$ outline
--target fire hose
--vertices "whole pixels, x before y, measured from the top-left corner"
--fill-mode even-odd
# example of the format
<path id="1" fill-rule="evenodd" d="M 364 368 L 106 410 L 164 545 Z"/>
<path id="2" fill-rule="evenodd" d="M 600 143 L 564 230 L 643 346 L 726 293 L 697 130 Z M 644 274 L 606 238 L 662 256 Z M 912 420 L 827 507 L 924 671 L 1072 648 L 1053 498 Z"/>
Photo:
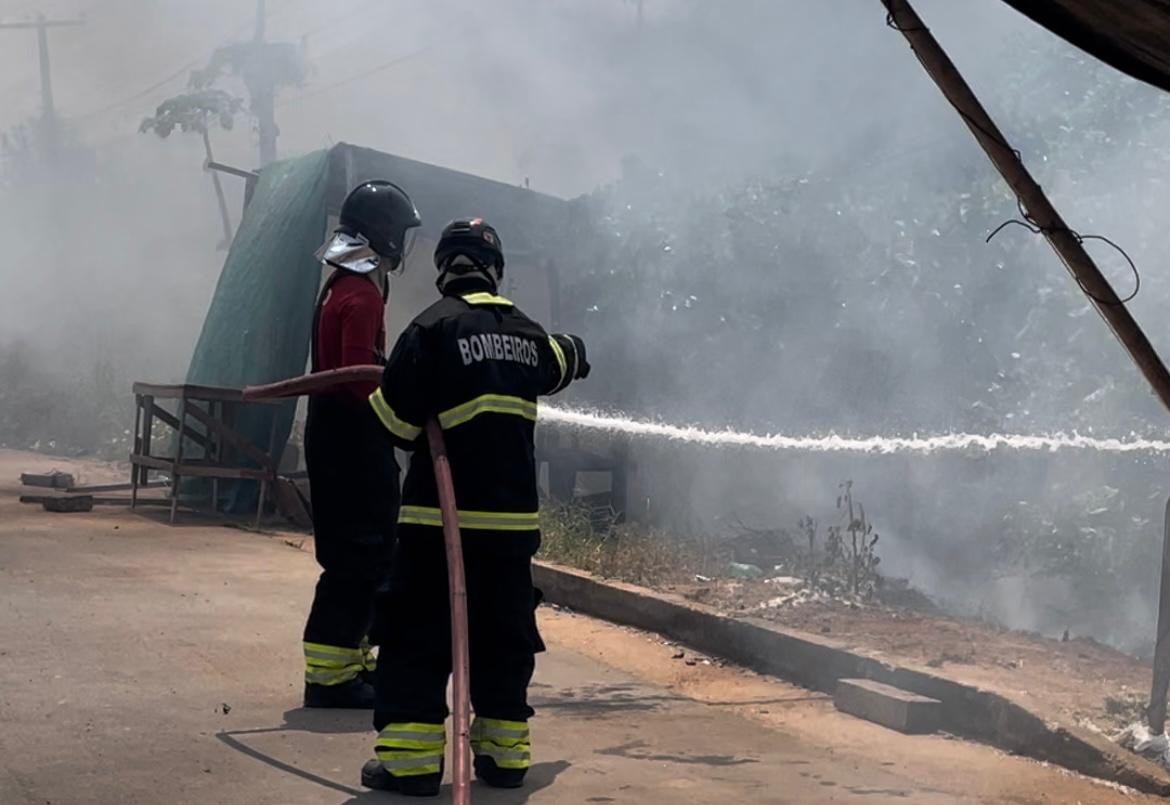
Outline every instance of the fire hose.
<path id="1" fill-rule="evenodd" d="M 452 752 L 453 802 L 457 805 L 470 805 L 470 750 L 469 653 L 466 590 L 463 556 L 451 470 L 441 430 L 437 422 L 431 418 L 425 425 L 435 475 L 442 521 L 446 555 L 450 603 L 452 667 L 453 748 Z M 244 387 L 243 399 L 272 399 L 324 393 L 351 382 L 376 383 L 382 378 L 382 367 L 372 365 L 349 367 L 306 375 L 266 385 Z"/>

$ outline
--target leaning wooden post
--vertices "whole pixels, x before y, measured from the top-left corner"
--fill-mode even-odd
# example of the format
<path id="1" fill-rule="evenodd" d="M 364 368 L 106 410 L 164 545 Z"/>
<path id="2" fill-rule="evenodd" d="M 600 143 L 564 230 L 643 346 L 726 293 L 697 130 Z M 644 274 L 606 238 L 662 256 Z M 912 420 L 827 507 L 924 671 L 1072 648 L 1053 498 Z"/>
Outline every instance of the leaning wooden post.
<path id="1" fill-rule="evenodd" d="M 903 34 L 926 71 L 969 128 L 1000 174 L 1016 194 L 1030 218 L 1043 233 L 1072 276 L 1080 285 L 1165 406 L 1170 410 L 1170 375 L 1160 357 L 1107 280 L 1084 249 L 1080 238 L 1070 230 L 938 42 L 907 0 L 881 0 L 889 15 L 891 26 Z M 1166 592 L 1170 581 L 1170 545 L 1164 535 L 1160 609 L 1152 696 L 1147 716 L 1151 730 L 1156 735 L 1162 734 L 1165 727 L 1167 691 L 1170 680 L 1170 595 Z"/>
<path id="2" fill-rule="evenodd" d="M 1152 684 L 1147 716 L 1147 723 L 1153 736 L 1164 734 L 1167 714 L 1167 695 L 1170 688 L 1170 499 L 1166 506 L 1164 521 L 1164 535 L 1161 570 L 1159 605 Z"/>

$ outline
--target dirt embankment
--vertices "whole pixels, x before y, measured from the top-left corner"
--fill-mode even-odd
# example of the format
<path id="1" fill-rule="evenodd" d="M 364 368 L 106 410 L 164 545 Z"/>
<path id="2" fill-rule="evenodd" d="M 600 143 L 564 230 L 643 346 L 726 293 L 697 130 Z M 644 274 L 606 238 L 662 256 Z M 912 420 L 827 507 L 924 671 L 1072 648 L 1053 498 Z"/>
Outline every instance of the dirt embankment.
<path id="1" fill-rule="evenodd" d="M 668 590 L 732 614 L 758 616 L 792 629 L 829 636 L 851 650 L 996 692 L 1044 716 L 1111 735 L 1140 716 L 1148 695 L 1151 671 L 1148 663 L 1084 637 L 1056 640 L 1033 634 L 1012 631 L 991 624 L 946 616 L 922 598 L 901 590 L 897 595 L 914 606 L 841 600 L 809 592 L 798 579 L 772 580 L 715 580 L 668 586 Z"/>

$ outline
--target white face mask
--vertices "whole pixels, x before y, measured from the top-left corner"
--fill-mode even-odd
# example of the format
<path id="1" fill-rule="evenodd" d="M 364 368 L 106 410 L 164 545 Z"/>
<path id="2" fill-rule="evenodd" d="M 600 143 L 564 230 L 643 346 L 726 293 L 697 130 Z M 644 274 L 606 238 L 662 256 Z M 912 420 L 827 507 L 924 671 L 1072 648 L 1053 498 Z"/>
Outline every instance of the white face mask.
<path id="1" fill-rule="evenodd" d="M 314 253 L 316 258 L 329 265 L 342 268 L 360 274 L 368 274 L 379 266 L 381 258 L 370 246 L 367 240 L 361 236 L 337 232 Z"/>

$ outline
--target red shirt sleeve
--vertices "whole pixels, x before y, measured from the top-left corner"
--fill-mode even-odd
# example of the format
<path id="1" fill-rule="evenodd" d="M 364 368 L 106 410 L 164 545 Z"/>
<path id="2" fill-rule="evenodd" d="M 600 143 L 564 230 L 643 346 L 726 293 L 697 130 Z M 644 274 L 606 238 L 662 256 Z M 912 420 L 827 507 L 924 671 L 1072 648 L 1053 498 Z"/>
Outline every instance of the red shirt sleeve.
<path id="1" fill-rule="evenodd" d="M 340 367 L 378 363 L 381 359 L 384 307 L 382 296 L 372 284 L 363 279 L 362 285 L 369 286 L 349 295 L 340 309 L 341 336 Z M 364 405 L 369 395 L 378 387 L 376 383 L 363 384 L 357 383 L 345 386 L 345 392 Z"/>

